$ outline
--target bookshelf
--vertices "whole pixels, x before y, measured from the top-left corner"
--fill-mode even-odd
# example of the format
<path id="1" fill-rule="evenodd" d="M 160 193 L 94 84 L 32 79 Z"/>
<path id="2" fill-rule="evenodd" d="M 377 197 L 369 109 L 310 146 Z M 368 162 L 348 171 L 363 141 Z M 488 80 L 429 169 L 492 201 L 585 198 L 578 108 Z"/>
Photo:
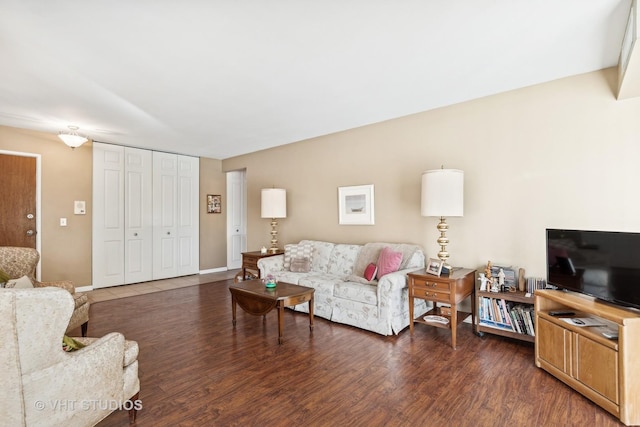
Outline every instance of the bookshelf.
<path id="1" fill-rule="evenodd" d="M 506 292 L 489 292 L 476 289 L 477 306 L 476 313 L 476 330 L 479 336 L 488 333 L 530 342 L 535 342 L 535 325 L 534 300 L 533 295 L 527 296 L 524 291 Z M 518 325 L 514 324 L 518 320 Z"/>

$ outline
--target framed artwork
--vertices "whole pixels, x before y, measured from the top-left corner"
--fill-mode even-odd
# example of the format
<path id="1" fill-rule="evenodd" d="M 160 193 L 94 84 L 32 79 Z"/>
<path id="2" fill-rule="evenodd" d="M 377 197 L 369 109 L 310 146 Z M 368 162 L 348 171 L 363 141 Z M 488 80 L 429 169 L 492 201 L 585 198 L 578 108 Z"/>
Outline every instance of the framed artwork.
<path id="1" fill-rule="evenodd" d="M 344 225 L 374 225 L 374 185 L 362 185 L 358 186 L 338 187 L 339 204 L 339 224 Z"/>
<path id="2" fill-rule="evenodd" d="M 438 276 L 440 276 L 443 266 L 444 262 L 443 261 L 439 259 L 429 258 L 426 270 L 427 273 L 432 274 Z"/>
<path id="3" fill-rule="evenodd" d="M 207 197 L 207 213 L 221 213 L 221 195 L 212 195 L 208 194 Z"/>

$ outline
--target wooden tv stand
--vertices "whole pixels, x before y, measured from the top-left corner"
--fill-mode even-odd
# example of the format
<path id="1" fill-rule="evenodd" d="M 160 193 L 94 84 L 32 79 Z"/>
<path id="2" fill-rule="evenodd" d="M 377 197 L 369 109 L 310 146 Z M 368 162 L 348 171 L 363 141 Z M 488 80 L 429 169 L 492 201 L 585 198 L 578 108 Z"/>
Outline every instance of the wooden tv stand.
<path id="1" fill-rule="evenodd" d="M 535 364 L 559 379 L 615 416 L 626 425 L 640 425 L 640 338 L 640 314 L 598 301 L 588 296 L 555 290 L 537 290 L 535 295 L 536 332 L 535 343 Z M 576 312 L 569 317 L 592 318 L 606 324 L 605 326 L 580 327 L 564 321 L 562 317 L 550 316 L 549 311 L 563 310 Z M 617 330 L 619 335 L 618 340 L 607 339 L 602 333 L 608 330 Z"/>

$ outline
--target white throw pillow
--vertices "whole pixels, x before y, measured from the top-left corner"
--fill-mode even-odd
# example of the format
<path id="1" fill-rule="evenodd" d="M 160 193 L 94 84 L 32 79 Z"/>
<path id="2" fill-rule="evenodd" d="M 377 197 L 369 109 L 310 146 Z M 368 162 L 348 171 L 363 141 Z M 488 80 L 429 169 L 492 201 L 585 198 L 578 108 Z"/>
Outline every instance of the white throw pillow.
<path id="1" fill-rule="evenodd" d="M 23 288 L 21 289 L 33 288 L 33 285 L 30 279 L 25 275 L 18 279 L 12 279 L 8 280 L 5 286 L 5 288 L 14 288 L 18 289 Z"/>

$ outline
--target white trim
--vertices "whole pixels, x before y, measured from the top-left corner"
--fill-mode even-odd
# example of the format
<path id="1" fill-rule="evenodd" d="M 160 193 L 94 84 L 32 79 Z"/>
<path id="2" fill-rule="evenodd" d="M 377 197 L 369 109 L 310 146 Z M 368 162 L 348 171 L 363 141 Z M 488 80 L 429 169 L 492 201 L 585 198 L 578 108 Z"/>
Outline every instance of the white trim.
<path id="1" fill-rule="evenodd" d="M 83 292 L 94 291 L 93 286 L 89 285 L 81 287 L 75 287 L 75 291 L 78 292 Z"/>
<path id="2" fill-rule="evenodd" d="M 201 275 L 203 274 L 207 274 L 220 272 L 224 272 L 230 270 L 226 267 L 218 267 L 220 268 L 216 268 L 204 270 L 199 271 L 198 275 L 199 274 Z"/>

